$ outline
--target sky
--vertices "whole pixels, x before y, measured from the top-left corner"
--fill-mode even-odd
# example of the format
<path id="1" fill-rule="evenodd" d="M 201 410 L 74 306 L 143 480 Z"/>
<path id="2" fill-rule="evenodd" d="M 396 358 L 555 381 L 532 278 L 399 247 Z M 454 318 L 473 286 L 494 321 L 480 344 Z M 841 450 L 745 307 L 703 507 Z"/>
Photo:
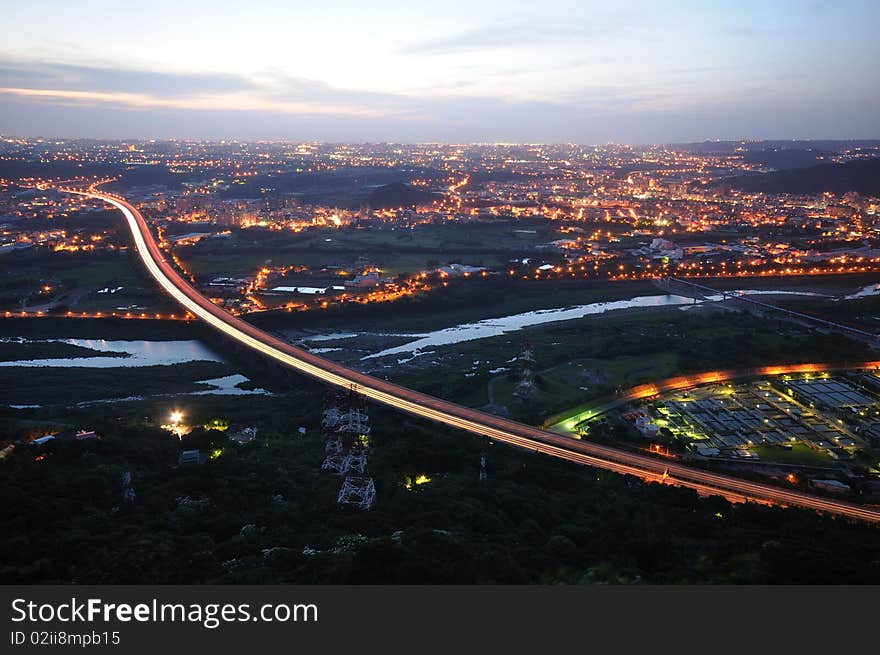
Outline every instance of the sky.
<path id="1" fill-rule="evenodd" d="M 433 2 L 378 0 L 200 1 L 0 0 L 0 134 L 19 136 L 133 138 L 280 139 L 297 141 L 374 142 L 658 143 L 741 138 L 880 138 L 880 2 L 876 0 L 768 0 L 704 1 L 478 0 Z"/>

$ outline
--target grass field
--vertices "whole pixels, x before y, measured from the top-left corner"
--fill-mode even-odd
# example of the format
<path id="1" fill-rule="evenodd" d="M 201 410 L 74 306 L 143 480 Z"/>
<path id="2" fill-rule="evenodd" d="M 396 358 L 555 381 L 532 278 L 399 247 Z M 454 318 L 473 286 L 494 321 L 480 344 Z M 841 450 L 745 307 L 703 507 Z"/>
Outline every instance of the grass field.
<path id="1" fill-rule="evenodd" d="M 99 319 L 87 319 L 56 317 L 28 318 L 12 317 L 0 319 L 0 337 L 10 338 L 26 336 L 30 339 L 88 338 L 114 340 L 126 339 L 135 340 L 177 340 L 198 339 L 209 333 L 198 321 L 134 320 L 103 318 Z"/>
<path id="2" fill-rule="evenodd" d="M 125 357 L 125 353 L 105 352 L 100 352 L 89 348 L 61 342 L 53 342 L 19 343 L 15 342 L 7 343 L 0 342 L 0 361 L 36 360 L 41 359 L 95 357 Z"/>
<path id="3" fill-rule="evenodd" d="M 316 268 L 336 266 L 349 271 L 353 275 L 359 271 L 356 262 L 362 256 L 369 258 L 369 263 L 379 267 L 385 275 L 395 277 L 402 273 L 413 273 L 435 269 L 441 264 L 453 262 L 476 266 L 498 266 L 506 263 L 507 257 L 490 254 L 459 253 L 451 251 L 442 254 L 386 251 L 372 253 L 358 250 L 334 251 L 323 250 L 297 251 L 269 251 L 257 253 L 246 252 L 210 253 L 182 249 L 180 256 L 187 270 L 199 277 L 229 276 L 234 277 L 252 276 L 262 267 L 280 267 L 301 265 Z"/>
<path id="4" fill-rule="evenodd" d="M 629 386 L 674 374 L 678 368 L 678 357 L 672 352 L 660 352 L 637 357 L 627 356 L 610 359 L 591 358 L 576 360 L 535 372 L 538 391 L 532 399 L 525 401 L 516 398 L 513 393 L 518 381 L 515 371 L 493 381 L 493 401 L 507 406 L 523 405 L 542 408 L 551 412 L 573 407 L 590 399 L 610 394 L 619 388 Z"/>
<path id="5" fill-rule="evenodd" d="M 216 362 L 188 362 L 169 366 L 143 366 L 119 368 L 79 368 L 75 367 L 53 368 L 21 367 L 12 366 L 0 368 L 0 395 L 5 403 L 12 405 L 34 405 L 73 404 L 86 401 L 149 395 L 183 393 L 206 390 L 211 387 L 198 384 L 198 380 L 206 380 L 236 373 L 229 365 Z"/>
<path id="6" fill-rule="evenodd" d="M 490 276 L 485 278 L 452 281 L 448 287 L 436 288 L 426 294 L 391 303 L 376 303 L 365 305 L 347 305 L 326 310 L 292 315 L 285 313 L 253 315 L 250 319 L 256 324 L 278 329 L 308 328 L 335 331 L 343 325 L 346 329 L 391 332 L 422 332 L 480 320 L 545 309 L 562 308 L 591 303 L 626 299 L 643 295 L 662 295 L 663 292 L 647 281 L 621 282 L 602 280 L 551 280 L 533 281 Z"/>
<path id="7" fill-rule="evenodd" d="M 558 231 L 551 223 L 542 220 L 521 222 L 498 221 L 485 223 L 424 225 L 410 229 L 374 230 L 315 228 L 302 233 L 280 233 L 276 231 L 250 229 L 234 232 L 232 237 L 222 240 L 211 240 L 178 249 L 179 255 L 190 271 L 197 275 L 250 275 L 264 265 L 278 266 L 301 265 L 320 267 L 331 265 L 352 267 L 358 258 L 364 257 L 390 275 L 418 272 L 451 262 L 488 266 L 504 266 L 510 258 L 532 251 L 534 247 L 558 238 Z"/>
<path id="8" fill-rule="evenodd" d="M 854 273 L 853 274 L 798 276 L 764 276 L 725 278 L 700 278 L 687 280 L 720 290 L 751 289 L 787 289 L 803 291 L 810 291 L 832 295 L 852 293 L 869 284 L 880 282 L 880 273 Z"/>
<path id="9" fill-rule="evenodd" d="M 0 367 L 0 396 L 5 404 L 18 405 L 71 404 L 88 401 L 160 394 L 185 393 L 210 389 L 208 385 L 200 385 L 197 381 L 222 377 L 236 372 L 229 365 L 216 362 L 188 362 L 166 366 L 156 366 L 113 368 L 91 368 L 77 367 L 55 368 L 23 367 Z"/>
<path id="10" fill-rule="evenodd" d="M 0 283 L 0 309 L 21 310 L 21 300 L 27 298 L 27 306 L 40 306 L 57 299 L 56 311 L 112 311 L 120 306 L 139 305 L 152 313 L 169 311 L 175 306 L 165 298 L 132 253 L 88 252 L 82 253 L 52 252 L 44 248 L 36 248 L 24 252 L 5 255 L 2 263 L 7 271 Z M 51 296 L 43 296 L 36 293 L 45 284 L 50 284 L 56 288 Z M 97 291 L 107 288 L 123 287 L 122 291 L 112 294 L 98 294 Z"/>
<path id="11" fill-rule="evenodd" d="M 802 443 L 792 444 L 791 450 L 769 446 L 756 446 L 752 448 L 761 460 L 790 464 L 794 464 L 818 466 L 830 466 L 834 465 L 836 461 L 824 452 L 817 451 Z"/>

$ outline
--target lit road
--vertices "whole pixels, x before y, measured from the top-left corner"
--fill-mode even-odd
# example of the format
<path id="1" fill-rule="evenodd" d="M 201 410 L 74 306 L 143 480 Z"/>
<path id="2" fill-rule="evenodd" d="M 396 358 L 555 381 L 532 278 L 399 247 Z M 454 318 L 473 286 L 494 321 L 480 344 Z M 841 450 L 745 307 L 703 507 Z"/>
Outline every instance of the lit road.
<path id="1" fill-rule="evenodd" d="M 688 487 L 703 495 L 720 495 L 734 502 L 753 502 L 799 507 L 864 521 L 880 523 L 880 509 L 812 495 L 806 493 L 724 475 L 613 448 L 576 440 L 424 394 L 350 369 L 291 345 L 230 314 L 203 296 L 176 271 L 159 248 L 141 214 L 124 199 L 106 193 L 63 189 L 68 192 L 104 200 L 122 212 L 130 229 L 139 255 L 148 271 L 166 293 L 192 314 L 239 343 L 292 369 L 334 386 L 353 391 L 381 404 L 412 415 L 531 451 L 543 453 L 557 458 L 622 474 L 634 475 L 646 481 L 673 484 Z"/>

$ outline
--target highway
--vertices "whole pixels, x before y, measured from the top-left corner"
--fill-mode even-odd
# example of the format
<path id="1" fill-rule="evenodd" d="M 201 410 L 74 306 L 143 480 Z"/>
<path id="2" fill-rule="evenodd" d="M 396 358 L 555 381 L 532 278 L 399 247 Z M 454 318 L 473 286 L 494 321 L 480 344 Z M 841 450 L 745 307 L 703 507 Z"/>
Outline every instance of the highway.
<path id="1" fill-rule="evenodd" d="M 734 502 L 752 502 L 799 507 L 862 521 L 880 523 L 880 508 L 870 507 L 742 479 L 647 456 L 577 440 L 443 400 L 355 371 L 285 342 L 232 315 L 213 303 L 187 282 L 165 258 L 140 212 L 121 197 L 91 189 L 86 191 L 63 188 L 59 190 L 103 200 L 121 211 L 131 232 L 139 256 L 150 274 L 167 294 L 195 316 L 240 344 L 289 368 L 331 385 L 358 393 L 373 401 L 412 415 L 518 447 L 580 464 L 638 477 L 646 481 L 673 484 L 688 487 L 703 495 L 720 495 Z"/>

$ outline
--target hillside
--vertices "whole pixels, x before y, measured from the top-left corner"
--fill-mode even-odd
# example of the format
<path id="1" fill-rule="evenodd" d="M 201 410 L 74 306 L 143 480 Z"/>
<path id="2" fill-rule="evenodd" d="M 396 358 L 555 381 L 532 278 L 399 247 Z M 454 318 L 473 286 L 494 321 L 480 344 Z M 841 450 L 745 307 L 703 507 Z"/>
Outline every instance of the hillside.
<path id="1" fill-rule="evenodd" d="M 843 164 L 827 164 L 755 175 L 737 176 L 721 180 L 717 183 L 752 192 L 804 194 L 814 194 L 829 192 L 839 195 L 849 192 L 856 192 L 863 195 L 876 196 L 880 195 L 880 157 L 861 161 L 854 161 Z"/>
<path id="2" fill-rule="evenodd" d="M 360 202 L 360 206 L 367 206 L 374 209 L 405 207 L 412 207 L 418 205 L 429 204 L 439 199 L 436 194 L 420 190 L 404 183 L 394 183 L 381 186 L 374 189 Z"/>

